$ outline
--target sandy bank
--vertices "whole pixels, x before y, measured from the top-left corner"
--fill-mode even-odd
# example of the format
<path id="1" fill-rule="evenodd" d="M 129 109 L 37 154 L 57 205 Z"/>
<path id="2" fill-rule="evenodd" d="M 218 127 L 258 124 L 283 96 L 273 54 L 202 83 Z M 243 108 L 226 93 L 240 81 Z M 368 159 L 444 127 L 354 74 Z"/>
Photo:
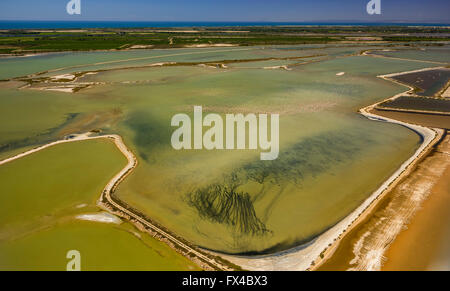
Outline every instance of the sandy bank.
<path id="1" fill-rule="evenodd" d="M 154 45 L 133 45 L 128 48 L 129 49 L 150 49 L 154 47 Z"/>
<path id="2" fill-rule="evenodd" d="M 58 75 L 50 77 L 51 80 L 54 81 L 73 81 L 76 77 L 75 75 L 71 74 L 60 74 L 62 75 Z"/>
<path id="3" fill-rule="evenodd" d="M 352 227 L 356 225 L 368 215 L 378 200 L 394 186 L 396 182 L 404 176 L 407 176 L 415 163 L 421 158 L 427 154 L 433 144 L 438 141 L 439 137 L 434 130 L 419 126 L 404 123 L 394 120 L 386 119 L 367 112 L 367 109 L 362 109 L 361 114 L 372 120 L 395 123 L 403 125 L 419 133 L 423 138 L 423 143 L 411 158 L 401 165 L 399 169 L 387 180 L 368 198 L 354 211 L 333 227 L 318 237 L 310 244 L 304 245 L 282 252 L 266 256 L 250 257 L 235 256 L 223 255 L 224 258 L 249 270 L 306 270 L 318 264 L 320 256 L 325 260 L 333 253 L 333 249 L 338 245 L 345 233 L 350 231 Z"/>

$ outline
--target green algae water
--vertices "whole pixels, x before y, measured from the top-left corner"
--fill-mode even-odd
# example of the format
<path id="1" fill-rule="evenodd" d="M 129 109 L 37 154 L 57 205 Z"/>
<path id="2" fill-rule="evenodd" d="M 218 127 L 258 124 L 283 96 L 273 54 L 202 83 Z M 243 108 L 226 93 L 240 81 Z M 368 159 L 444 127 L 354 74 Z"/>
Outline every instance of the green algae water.
<path id="1" fill-rule="evenodd" d="M 0 203 L 1 207 L 0 226 L 0 270 L 65 270 L 67 262 L 66 253 L 70 250 L 78 250 L 81 254 L 81 265 L 83 270 L 193 270 L 198 268 L 162 243 L 150 237 L 143 237 L 127 224 L 115 225 L 75 220 L 77 215 L 98 212 L 96 202 L 104 186 L 117 172 L 126 165 L 126 159 L 112 142 L 104 140 L 90 140 L 57 145 L 0 166 Z"/>
<path id="2" fill-rule="evenodd" d="M 121 135 L 140 161 L 138 167 L 119 187 L 116 193 L 119 198 L 148 215 L 175 233 L 202 247 L 228 253 L 268 253 L 283 250 L 309 241 L 339 221 L 359 205 L 417 149 L 421 139 L 415 133 L 401 126 L 367 120 L 357 113 L 357 109 L 406 90 L 403 86 L 377 78 L 381 74 L 424 68 L 431 64 L 394 59 L 385 59 L 354 55 L 362 48 L 338 48 L 291 46 L 266 48 L 262 47 L 219 49 L 187 49 L 128 52 L 86 53 L 58 55 L 58 59 L 67 59 L 58 71 L 47 75 L 78 72 L 85 70 L 103 70 L 81 78 L 81 82 L 92 82 L 97 84 L 76 93 L 68 93 L 9 88 L 0 88 L 0 103 L 7 104 L 10 111 L 26 112 L 29 101 L 41 99 L 51 110 L 41 122 L 34 124 L 26 118 L 22 122 L 24 130 L 18 131 L 14 122 L 19 116 L 10 113 L 9 123 L 0 127 L 3 142 L 15 145 L 7 149 L 12 150 L 47 139 L 51 140 L 68 133 L 96 129 Z M 170 125 L 172 115 L 179 113 L 191 114 L 195 105 L 202 105 L 205 113 L 217 113 L 223 116 L 228 113 L 280 113 L 280 155 L 276 161 L 259 161 L 259 151 L 240 150 L 230 151 L 175 151 L 169 142 L 174 129 Z M 58 68 L 55 63 L 34 57 L 20 60 L 30 73 L 49 68 Z M 197 62 L 265 59 L 261 61 L 232 63 L 223 68 L 199 66 Z M 158 62 L 180 62 L 196 64 L 162 67 L 126 68 L 132 66 L 143 66 Z M 281 58 L 325 55 L 308 64 L 305 58 L 295 62 Z M 23 102 L 12 102 L 11 93 L 20 97 Z M 288 64 L 290 70 L 269 68 Z M 31 141 L 18 143 L 30 136 L 34 137 Z M 76 114 L 71 121 L 67 119 L 68 114 Z M 104 186 L 103 181 L 98 180 L 98 188 Z M 27 122 L 35 127 L 29 128 Z"/>
<path id="3" fill-rule="evenodd" d="M 38 270 L 47 271 L 65 271 L 68 260 L 66 256 L 67 252 L 73 249 L 81 253 L 81 271 L 129 271 L 136 270 L 161 271 L 184 270 L 188 271 L 199 270 L 195 265 L 179 255 L 167 246 L 149 237 L 140 238 L 133 234 L 131 227 L 113 226 L 90 222 L 68 222 L 50 229 L 42 230 L 35 234 L 10 242 L 0 242 L 0 270 L 7 270 L 34 271 Z"/>

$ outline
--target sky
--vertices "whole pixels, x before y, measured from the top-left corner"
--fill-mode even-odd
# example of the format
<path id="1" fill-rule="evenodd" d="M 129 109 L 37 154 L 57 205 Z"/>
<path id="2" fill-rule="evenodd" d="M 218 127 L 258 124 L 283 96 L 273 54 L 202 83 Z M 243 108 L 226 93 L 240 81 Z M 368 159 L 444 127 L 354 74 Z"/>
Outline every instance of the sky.
<path id="1" fill-rule="evenodd" d="M 450 23 L 450 0 L 381 0 L 381 15 L 369 15 L 366 11 L 366 6 L 369 0 L 213 0 L 81 0 L 81 15 L 69 15 L 66 11 L 66 5 L 70 0 L 0 0 L 0 20 L 58 20 L 81 21 L 171 21 L 222 22 L 226 21 L 237 22 L 330 22 L 350 21 L 371 22 Z"/>

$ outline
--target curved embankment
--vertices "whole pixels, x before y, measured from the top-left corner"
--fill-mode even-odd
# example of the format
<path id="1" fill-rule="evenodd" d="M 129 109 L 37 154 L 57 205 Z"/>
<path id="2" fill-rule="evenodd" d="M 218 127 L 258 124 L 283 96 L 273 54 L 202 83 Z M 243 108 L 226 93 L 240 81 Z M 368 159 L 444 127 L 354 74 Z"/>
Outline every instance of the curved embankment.
<path id="1" fill-rule="evenodd" d="M 176 251 L 196 263 L 205 270 L 234 270 L 237 266 L 233 266 L 228 262 L 219 258 L 203 252 L 199 250 L 171 234 L 157 225 L 140 213 L 128 206 L 123 202 L 115 198 L 111 195 L 120 183 L 130 174 L 137 164 L 137 160 L 133 153 L 127 148 L 120 136 L 116 135 L 90 136 L 88 132 L 87 134 L 73 135 L 69 138 L 53 142 L 16 155 L 10 158 L 0 161 L 0 165 L 5 164 L 45 149 L 56 145 L 61 144 L 78 141 L 98 139 L 105 138 L 113 140 L 117 147 L 127 159 L 127 165 L 108 182 L 103 191 L 98 202 L 98 206 L 116 215 L 123 217 L 136 225 L 142 232 L 148 232 L 154 237 L 167 244 Z"/>
<path id="2" fill-rule="evenodd" d="M 374 107 L 381 103 L 411 92 L 415 89 L 407 85 L 410 89 L 378 103 L 360 109 L 359 113 L 371 120 L 392 123 L 407 127 L 422 136 L 423 142 L 413 155 L 398 168 L 396 172 L 392 175 L 368 198 L 356 209 L 350 214 L 338 223 L 309 243 L 281 252 L 269 255 L 253 257 L 221 255 L 226 259 L 248 270 L 314 270 L 331 256 L 346 232 L 347 233 L 368 215 L 381 199 L 400 181 L 410 173 L 421 159 L 429 153 L 432 148 L 441 138 L 443 131 L 438 129 L 432 129 L 387 118 L 376 115 L 370 112 Z M 390 74 L 377 77 L 392 81 L 389 77 L 396 74 Z"/>

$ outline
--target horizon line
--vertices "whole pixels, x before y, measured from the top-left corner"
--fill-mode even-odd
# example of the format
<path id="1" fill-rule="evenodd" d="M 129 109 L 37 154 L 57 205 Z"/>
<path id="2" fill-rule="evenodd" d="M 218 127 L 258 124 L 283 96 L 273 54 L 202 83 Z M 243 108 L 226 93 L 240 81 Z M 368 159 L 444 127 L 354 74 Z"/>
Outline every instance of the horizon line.
<path id="1" fill-rule="evenodd" d="M 85 19 L 81 20 L 69 20 L 65 19 L 61 20 L 56 19 L 46 20 L 10 19 L 0 19 L 1 22 L 66 22 L 70 23 L 95 22 L 116 22 L 128 23 L 132 22 L 137 23 L 202 23 L 206 24 L 211 23 L 227 23 L 234 24 L 232 23 L 240 24 L 238 23 L 261 24 L 332 24 L 431 24 L 450 25 L 450 22 L 432 21 L 398 21 L 392 20 L 376 21 L 354 20 L 325 20 L 303 21 L 243 21 L 233 20 L 229 21 L 219 20 L 210 21 L 206 20 L 199 21 L 191 20 L 89 20 Z"/>

